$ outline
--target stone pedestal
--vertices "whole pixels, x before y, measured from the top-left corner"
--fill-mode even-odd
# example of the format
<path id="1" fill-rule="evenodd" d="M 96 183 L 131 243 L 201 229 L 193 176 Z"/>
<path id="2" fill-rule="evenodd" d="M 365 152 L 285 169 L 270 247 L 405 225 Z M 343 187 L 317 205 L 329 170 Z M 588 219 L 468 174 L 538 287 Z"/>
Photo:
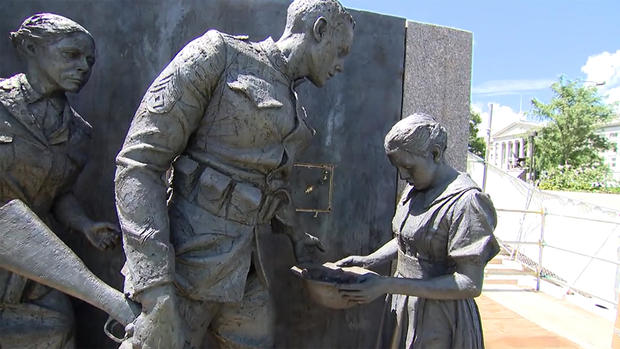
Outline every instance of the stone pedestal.
<path id="1" fill-rule="evenodd" d="M 446 157 L 449 163 L 460 171 L 466 171 L 467 150 L 469 131 L 469 125 L 472 56 L 472 33 L 456 29 L 429 24 L 407 21 L 405 69 L 403 92 L 403 118 L 418 111 L 427 113 L 436 117 L 440 123 L 446 127 L 448 134 L 448 146 Z"/>

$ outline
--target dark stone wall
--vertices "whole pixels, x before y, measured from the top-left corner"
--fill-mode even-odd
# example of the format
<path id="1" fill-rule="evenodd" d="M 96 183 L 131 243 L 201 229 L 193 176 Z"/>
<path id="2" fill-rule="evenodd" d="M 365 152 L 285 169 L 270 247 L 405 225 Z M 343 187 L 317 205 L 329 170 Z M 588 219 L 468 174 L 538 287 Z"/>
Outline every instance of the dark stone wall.
<path id="1" fill-rule="evenodd" d="M 116 221 L 113 197 L 114 158 L 121 146 L 134 112 L 147 87 L 184 44 L 212 28 L 233 34 L 248 34 L 252 40 L 261 40 L 268 36 L 279 37 L 284 25 L 287 0 L 156 0 L 106 0 L 102 1 L 58 0 L 3 0 L 0 4 L 0 48 L 0 77 L 8 77 L 25 69 L 18 60 L 8 38 L 8 33 L 18 28 L 23 19 L 37 12 L 53 12 L 77 20 L 93 34 L 97 47 L 97 59 L 91 79 L 78 96 L 69 96 L 74 107 L 95 129 L 89 162 L 76 186 L 76 193 L 91 216 L 98 219 Z M 405 19 L 353 11 L 357 24 L 354 46 L 345 63 L 345 72 L 328 82 L 325 88 L 318 89 L 308 83 L 300 88 L 300 96 L 306 105 L 311 122 L 319 133 L 300 161 L 335 165 L 332 207 L 330 214 L 302 214 L 307 230 L 321 237 L 329 251 L 318 257 L 323 261 L 334 260 L 346 255 L 369 253 L 391 238 L 390 224 L 396 195 L 396 173 L 385 157 L 382 144 L 384 135 L 401 116 L 405 41 Z M 275 278 L 272 286 L 278 308 L 277 347 L 323 347 L 356 348 L 373 346 L 382 306 L 381 302 L 345 311 L 334 311 L 321 308 L 304 300 L 304 291 L 287 270 L 293 258 L 290 244 L 279 235 L 265 242 L 273 251 L 271 263 Z M 122 249 L 103 253 L 91 248 L 81 236 L 62 234 L 70 246 L 98 276 L 120 290 L 123 280 L 119 272 L 123 262 Z M 74 303 L 77 319 L 77 342 L 79 348 L 112 348 L 116 345 L 104 335 L 101 329 L 107 315 L 76 299 Z M 301 189 L 306 188 L 308 177 L 301 175 L 295 180 Z"/>
<path id="2" fill-rule="evenodd" d="M 352 12 L 356 21 L 355 40 L 350 56 L 345 60 L 345 72 L 329 81 L 325 88 L 317 89 L 308 83 L 300 89 L 313 127 L 318 131 L 313 143 L 299 161 L 335 165 L 331 214 L 302 214 L 304 227 L 321 238 L 329 250 L 319 257 L 326 261 L 334 261 L 350 254 L 362 255 L 370 253 L 392 238 L 391 221 L 394 212 L 396 192 L 396 171 L 389 162 L 384 152 L 383 141 L 385 135 L 401 115 L 405 36 L 404 19 L 363 12 Z M 287 334 L 279 333 L 279 338 L 286 339 L 279 347 L 286 348 L 296 347 L 303 343 L 305 348 L 373 348 L 383 308 L 382 298 L 369 305 L 342 311 L 319 308 L 288 292 L 288 304 L 296 304 L 297 308 L 287 314 L 281 324 L 293 324 L 297 332 Z M 297 189 L 303 192 L 307 177 L 301 175 L 296 178 Z M 303 342 L 298 342 L 297 333 L 303 334 Z M 381 273 L 389 273 L 386 265 Z M 277 287 L 279 291 L 292 289 Z"/>

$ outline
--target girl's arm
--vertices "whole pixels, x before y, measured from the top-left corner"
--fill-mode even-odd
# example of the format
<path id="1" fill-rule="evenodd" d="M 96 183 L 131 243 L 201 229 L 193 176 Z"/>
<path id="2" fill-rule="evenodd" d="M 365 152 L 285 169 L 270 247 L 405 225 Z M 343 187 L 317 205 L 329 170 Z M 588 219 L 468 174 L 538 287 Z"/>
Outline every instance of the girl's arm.
<path id="1" fill-rule="evenodd" d="M 366 256 L 360 256 L 354 255 L 346 257 L 336 262 L 336 265 L 342 267 L 359 266 L 364 267 L 368 267 L 381 264 L 392 260 L 397 257 L 398 249 L 398 243 L 395 237 L 371 254 Z"/>
<path id="2" fill-rule="evenodd" d="M 354 284 L 346 284 L 340 285 L 340 292 L 343 297 L 354 303 L 369 303 L 378 297 L 387 293 L 394 294 L 401 294 L 420 297 L 430 299 L 460 299 L 477 297 L 481 293 L 483 277 L 484 266 L 477 263 L 463 261 L 457 264 L 455 273 L 451 274 L 424 280 L 407 278 L 402 278 L 368 275 L 366 280 L 360 283 Z"/>

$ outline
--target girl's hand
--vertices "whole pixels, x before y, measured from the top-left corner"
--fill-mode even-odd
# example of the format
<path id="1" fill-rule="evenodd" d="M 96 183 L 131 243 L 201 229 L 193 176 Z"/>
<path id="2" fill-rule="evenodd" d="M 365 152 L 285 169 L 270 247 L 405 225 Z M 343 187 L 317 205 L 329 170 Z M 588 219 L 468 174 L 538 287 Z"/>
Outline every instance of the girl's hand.
<path id="1" fill-rule="evenodd" d="M 387 286 L 388 288 L 390 278 L 385 277 L 373 274 L 367 274 L 361 282 L 349 284 L 339 284 L 339 292 L 342 297 L 351 303 L 360 304 L 366 304 L 387 293 Z"/>
<path id="2" fill-rule="evenodd" d="M 118 243 L 120 239 L 120 232 L 118 228 L 114 224 L 106 222 L 93 222 L 83 231 L 85 235 L 91 244 L 97 248 L 101 250 L 111 249 L 115 247 Z"/>
<path id="3" fill-rule="evenodd" d="M 335 262 L 336 266 L 341 267 L 354 267 L 352 266 L 366 267 L 370 266 L 372 264 L 370 258 L 367 257 L 369 256 L 361 256 L 353 255 L 344 258 Z"/>

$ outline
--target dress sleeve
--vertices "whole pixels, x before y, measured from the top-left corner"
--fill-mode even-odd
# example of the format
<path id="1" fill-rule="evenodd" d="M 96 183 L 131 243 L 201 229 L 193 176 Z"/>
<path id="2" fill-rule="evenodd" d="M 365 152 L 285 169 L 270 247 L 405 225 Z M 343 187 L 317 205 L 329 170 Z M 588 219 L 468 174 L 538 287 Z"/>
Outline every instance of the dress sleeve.
<path id="1" fill-rule="evenodd" d="M 477 190 L 469 190 L 460 197 L 455 204 L 453 213 L 448 242 L 448 256 L 457 262 L 460 260 L 466 260 L 473 263 L 484 265 L 499 252 L 499 245 L 493 234 L 497 221 L 496 212 L 492 202 L 487 194 L 482 193 Z"/>
<path id="2" fill-rule="evenodd" d="M 173 281 L 174 269 L 174 252 L 170 241 L 166 174 L 174 159 L 183 152 L 190 137 L 199 125 L 212 93 L 224 69 L 226 58 L 226 48 L 221 33 L 210 31 L 188 44 L 159 75 L 147 91 L 134 117 L 122 148 L 116 158 L 115 193 L 117 210 L 123 233 L 123 244 L 127 260 L 123 273 L 130 279 L 128 292 L 132 294 L 153 286 Z"/>

